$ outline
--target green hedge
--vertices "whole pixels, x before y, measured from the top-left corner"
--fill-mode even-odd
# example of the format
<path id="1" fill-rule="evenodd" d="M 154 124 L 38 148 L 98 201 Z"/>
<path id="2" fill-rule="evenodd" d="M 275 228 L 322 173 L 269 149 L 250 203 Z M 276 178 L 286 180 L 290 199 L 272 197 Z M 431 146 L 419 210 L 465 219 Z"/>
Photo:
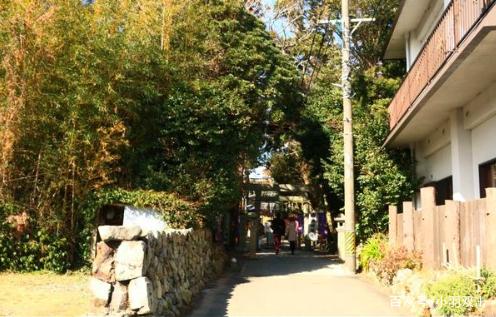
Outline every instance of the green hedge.
<path id="1" fill-rule="evenodd" d="M 29 222 L 29 228 L 24 235 L 15 238 L 13 225 L 7 222 L 7 217 L 15 213 L 19 208 L 13 204 L 0 203 L 0 270 L 19 271 L 49 270 L 56 272 L 65 272 L 70 266 L 68 259 L 69 242 L 67 238 L 55 232 L 49 232 L 41 227 L 35 222 Z"/>
<path id="2" fill-rule="evenodd" d="M 0 202 L 0 270 L 21 271 L 48 270 L 58 272 L 63 272 L 71 268 L 90 267 L 90 250 L 92 235 L 95 229 L 95 219 L 98 212 L 103 206 L 118 203 L 143 208 L 152 208 L 161 213 L 166 223 L 173 228 L 197 228 L 203 226 L 204 221 L 198 210 L 198 206 L 182 199 L 175 194 L 170 193 L 142 190 L 130 191 L 119 189 L 105 189 L 91 194 L 80 204 L 74 237 L 64 234 L 49 224 L 43 223 L 44 219 L 38 219 L 30 214 L 29 229 L 20 237 L 14 237 L 14 228 L 7 221 L 8 215 L 17 214 L 22 209 L 18 206 Z"/>
<path id="3" fill-rule="evenodd" d="M 474 269 L 457 268 L 451 271 L 449 271 L 438 279 L 427 284 L 425 288 L 426 295 L 435 302 L 436 311 L 441 314 L 449 316 L 465 316 L 472 312 L 481 312 L 481 305 L 482 301 L 496 298 L 496 273 L 485 269 L 482 270 L 481 279 L 478 281 L 475 277 L 475 273 Z"/>
<path id="4" fill-rule="evenodd" d="M 81 219 L 83 223 L 78 240 L 78 252 L 80 265 L 84 266 L 88 266 L 90 261 L 90 249 L 91 239 L 97 213 L 103 206 L 117 203 L 142 208 L 151 208 L 161 213 L 165 222 L 171 227 L 179 229 L 186 228 L 197 228 L 203 226 L 203 218 L 199 212 L 196 204 L 181 199 L 177 194 L 147 190 L 136 190 L 132 191 L 120 189 L 104 189 L 90 195 L 83 206 L 83 212 L 84 218 Z"/>

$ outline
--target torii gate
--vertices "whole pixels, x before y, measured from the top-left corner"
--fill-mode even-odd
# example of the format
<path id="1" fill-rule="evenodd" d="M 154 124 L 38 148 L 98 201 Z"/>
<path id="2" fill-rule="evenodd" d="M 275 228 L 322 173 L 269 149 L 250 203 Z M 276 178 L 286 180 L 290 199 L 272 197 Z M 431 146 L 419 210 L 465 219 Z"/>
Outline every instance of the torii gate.
<path id="1" fill-rule="evenodd" d="M 244 195 L 243 202 L 243 210 L 245 210 L 248 217 L 249 242 L 249 246 L 248 250 L 250 255 L 255 255 L 257 246 L 258 234 L 257 228 L 263 202 L 268 203 L 298 204 L 302 206 L 302 212 L 307 213 L 314 211 L 312 205 L 308 197 L 308 193 L 310 192 L 310 187 L 306 185 L 276 184 L 245 183 L 243 186 Z M 240 245 L 244 247 L 245 245 L 248 232 L 246 232 L 244 226 L 241 226 L 240 235 Z M 247 210 L 249 199 L 254 199 L 253 210 L 249 211 Z"/>

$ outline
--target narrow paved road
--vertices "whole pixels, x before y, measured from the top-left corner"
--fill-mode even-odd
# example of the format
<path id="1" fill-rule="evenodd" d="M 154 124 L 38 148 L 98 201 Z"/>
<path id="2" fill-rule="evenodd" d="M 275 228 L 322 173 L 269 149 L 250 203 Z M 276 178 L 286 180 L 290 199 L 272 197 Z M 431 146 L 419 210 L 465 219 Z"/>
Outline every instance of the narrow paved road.
<path id="1" fill-rule="evenodd" d="M 221 279 L 211 288 L 204 291 L 202 296 L 194 306 L 194 310 L 190 313 L 189 317 L 246 316 L 409 316 L 392 308 L 390 298 L 366 282 L 348 275 L 342 265 L 332 260 L 327 256 L 321 256 L 307 252 L 300 251 L 294 256 L 284 253 L 278 257 L 270 253 L 259 253 L 256 258 L 246 261 L 239 272 L 231 274 Z"/>

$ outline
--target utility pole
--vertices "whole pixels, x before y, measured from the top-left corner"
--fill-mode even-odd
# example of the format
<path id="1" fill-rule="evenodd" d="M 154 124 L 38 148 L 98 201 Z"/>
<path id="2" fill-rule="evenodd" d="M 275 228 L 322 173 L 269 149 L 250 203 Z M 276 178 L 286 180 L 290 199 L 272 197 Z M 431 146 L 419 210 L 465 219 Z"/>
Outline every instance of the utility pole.
<path id="1" fill-rule="evenodd" d="M 345 264 L 349 271 L 354 274 L 356 271 L 356 256 L 355 233 L 355 211 L 354 188 L 354 170 L 353 147 L 352 114 L 351 92 L 350 73 L 350 29 L 349 0 L 342 0 L 341 10 L 342 36 L 343 43 L 342 48 L 342 77 L 343 119 L 344 162 L 344 178 L 345 220 L 344 226 L 345 248 Z"/>
<path id="2" fill-rule="evenodd" d="M 353 136 L 352 123 L 352 104 L 351 100 L 352 94 L 350 78 L 351 69 L 350 64 L 350 46 L 352 34 L 359 28 L 362 23 L 375 21 L 375 18 L 358 18 L 350 19 L 349 14 L 349 0 L 341 0 L 341 20 L 318 21 L 321 23 L 341 24 L 342 38 L 342 70 L 341 85 L 333 84 L 342 88 L 343 116 L 343 130 L 344 152 L 344 183 L 345 215 L 344 232 L 345 246 L 344 255 L 345 265 L 352 274 L 356 274 L 356 261 L 355 228 L 356 218 L 355 213 L 354 180 Z M 357 23 L 351 31 L 350 30 L 350 23 Z"/>

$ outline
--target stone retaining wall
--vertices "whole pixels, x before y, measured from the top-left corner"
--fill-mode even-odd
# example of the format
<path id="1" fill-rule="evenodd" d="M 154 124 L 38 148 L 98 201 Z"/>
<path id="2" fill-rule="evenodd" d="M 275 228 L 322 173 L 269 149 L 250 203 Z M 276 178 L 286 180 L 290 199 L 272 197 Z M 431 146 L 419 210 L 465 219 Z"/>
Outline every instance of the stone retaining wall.
<path id="1" fill-rule="evenodd" d="M 95 297 L 95 306 L 99 307 L 99 313 L 105 315 L 129 316 L 140 315 L 179 316 L 181 310 L 190 304 L 194 295 L 200 292 L 207 281 L 222 271 L 226 257 L 221 248 L 213 244 L 211 233 L 206 230 L 193 231 L 189 230 L 169 230 L 162 232 L 143 232 L 140 227 L 108 226 L 100 226 L 98 230 L 101 241 L 97 243 L 96 254 L 93 264 L 90 286 Z"/>

